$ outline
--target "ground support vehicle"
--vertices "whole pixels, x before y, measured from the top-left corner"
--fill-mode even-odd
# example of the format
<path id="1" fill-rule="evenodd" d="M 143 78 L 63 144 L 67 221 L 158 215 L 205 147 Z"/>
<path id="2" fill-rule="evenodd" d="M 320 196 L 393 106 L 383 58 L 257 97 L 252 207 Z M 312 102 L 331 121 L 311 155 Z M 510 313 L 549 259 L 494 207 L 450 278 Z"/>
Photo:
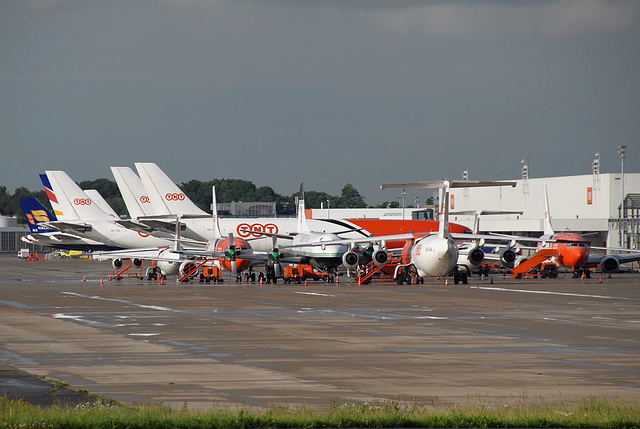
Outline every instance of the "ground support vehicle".
<path id="1" fill-rule="evenodd" d="M 331 274 L 323 271 L 316 270 L 310 265 L 300 264 L 302 265 L 295 265 L 285 266 L 283 271 L 285 283 L 301 283 L 309 279 L 329 281 L 331 278 Z"/>

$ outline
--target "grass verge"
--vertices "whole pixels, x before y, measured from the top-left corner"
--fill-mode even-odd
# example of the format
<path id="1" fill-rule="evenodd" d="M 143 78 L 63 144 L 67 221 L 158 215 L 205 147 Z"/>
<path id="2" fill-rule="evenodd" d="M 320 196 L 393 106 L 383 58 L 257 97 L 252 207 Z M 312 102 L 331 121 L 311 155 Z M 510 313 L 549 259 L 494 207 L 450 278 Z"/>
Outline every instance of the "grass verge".
<path id="1" fill-rule="evenodd" d="M 470 397 L 467 405 L 436 408 L 429 404 L 420 404 L 415 401 L 380 400 L 362 404 L 343 404 L 333 403 L 326 411 L 303 407 L 274 406 L 267 409 L 249 408 L 233 409 L 222 407 L 208 411 L 189 410 L 187 404 L 180 410 L 172 410 L 163 406 L 127 406 L 108 404 L 101 402 L 83 404 L 75 407 L 59 405 L 47 409 L 32 405 L 24 401 L 0 397 L 0 428 L 218 428 L 222 429 L 251 428 L 358 428 L 468 427 L 569 428 L 595 427 L 604 428 L 640 428 L 640 401 L 611 400 L 589 397 L 576 402 L 547 404 L 542 400 L 532 400 L 524 398 L 518 401 L 496 400 L 489 404 Z"/>

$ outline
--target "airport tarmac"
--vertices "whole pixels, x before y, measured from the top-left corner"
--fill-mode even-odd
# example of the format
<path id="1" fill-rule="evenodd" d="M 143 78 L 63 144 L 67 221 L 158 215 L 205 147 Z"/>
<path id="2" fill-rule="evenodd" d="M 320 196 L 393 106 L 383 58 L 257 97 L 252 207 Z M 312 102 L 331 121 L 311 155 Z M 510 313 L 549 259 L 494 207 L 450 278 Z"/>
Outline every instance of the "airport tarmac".
<path id="1" fill-rule="evenodd" d="M 177 407 L 202 408 L 243 405 L 262 407 L 277 405 L 325 407 L 333 403 L 371 401 L 377 399 L 405 400 L 437 405 L 466 404 L 498 398 L 513 400 L 573 401 L 585 397 L 640 399 L 640 273 L 580 279 L 570 278 L 517 280 L 499 275 L 482 280 L 472 276 L 468 285 L 445 285 L 445 280 L 429 279 L 422 286 L 375 283 L 360 287 L 350 282 L 269 285 L 226 283 L 220 284 L 178 284 L 172 279 L 163 284 L 138 279 L 107 280 L 112 271 L 109 262 L 78 260 L 28 262 L 7 255 L 0 257 L 0 369 L 14 368 L 69 384 L 70 389 L 83 390 L 125 403 L 159 403 Z"/>

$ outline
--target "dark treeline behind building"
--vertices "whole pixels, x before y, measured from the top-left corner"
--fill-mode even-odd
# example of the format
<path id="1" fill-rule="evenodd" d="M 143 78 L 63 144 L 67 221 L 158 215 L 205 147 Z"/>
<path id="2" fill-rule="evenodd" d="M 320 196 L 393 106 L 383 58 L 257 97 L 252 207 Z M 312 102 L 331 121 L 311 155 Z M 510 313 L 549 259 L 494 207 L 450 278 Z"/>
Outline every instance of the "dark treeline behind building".
<path id="1" fill-rule="evenodd" d="M 257 187 L 252 182 L 239 179 L 216 179 L 209 181 L 191 180 L 178 186 L 199 207 L 209 213 L 212 200 L 212 186 L 216 187 L 217 199 L 218 203 L 245 202 L 276 202 L 276 210 L 279 215 L 295 215 L 297 192 L 289 196 L 277 194 L 270 186 Z M 369 207 L 362 195 L 348 182 L 343 188 L 339 196 L 319 191 L 305 190 L 305 204 L 307 208 L 320 208 L 322 204 L 326 205 L 329 200 L 331 208 L 362 208 Z M 5 186 L 0 186 L 0 214 L 8 216 L 17 216 L 20 223 L 24 222 L 22 211 L 18 203 L 28 197 L 36 198 L 48 208 L 51 208 L 45 191 L 31 191 L 23 187 L 17 188 L 13 194 L 9 193 Z M 78 183 L 83 190 L 94 189 L 98 191 L 112 208 L 121 216 L 129 216 L 124 202 L 115 181 L 102 178 L 100 179 L 83 181 Z M 374 207 L 398 207 L 399 203 L 395 201 L 380 204 Z"/>

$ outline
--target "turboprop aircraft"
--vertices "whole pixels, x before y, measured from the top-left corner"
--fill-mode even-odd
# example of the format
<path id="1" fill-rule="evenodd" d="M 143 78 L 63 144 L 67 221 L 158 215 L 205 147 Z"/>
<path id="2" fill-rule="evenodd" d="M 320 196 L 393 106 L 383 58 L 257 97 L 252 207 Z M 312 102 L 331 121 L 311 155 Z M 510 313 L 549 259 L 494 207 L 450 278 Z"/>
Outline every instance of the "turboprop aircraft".
<path id="1" fill-rule="evenodd" d="M 147 234 L 136 232 L 118 225 L 113 217 L 99 208 L 93 201 L 64 171 L 48 171 L 40 175 L 41 179 L 57 220 L 45 223 L 47 226 L 56 230 L 99 242 L 114 248 L 127 248 L 149 246 L 163 246 L 170 245 L 171 241 L 164 240 Z"/>
<path id="2" fill-rule="evenodd" d="M 178 214 L 175 223 L 175 236 L 173 246 L 164 246 L 156 248 L 134 248 L 115 251 L 98 253 L 94 255 L 94 259 L 112 259 L 114 267 L 122 266 L 122 259 L 152 260 L 156 263 L 161 275 L 165 278 L 169 275 L 176 275 L 185 276 L 203 266 L 213 266 L 221 267 L 236 274 L 249 268 L 255 259 L 267 260 L 271 255 L 254 255 L 249 243 L 243 239 L 229 234 L 228 237 L 223 237 L 220 231 L 218 221 L 215 186 L 213 192 L 213 209 L 212 220 L 215 236 L 207 242 L 205 248 L 187 248 L 182 245 L 181 232 L 181 220 Z"/>

